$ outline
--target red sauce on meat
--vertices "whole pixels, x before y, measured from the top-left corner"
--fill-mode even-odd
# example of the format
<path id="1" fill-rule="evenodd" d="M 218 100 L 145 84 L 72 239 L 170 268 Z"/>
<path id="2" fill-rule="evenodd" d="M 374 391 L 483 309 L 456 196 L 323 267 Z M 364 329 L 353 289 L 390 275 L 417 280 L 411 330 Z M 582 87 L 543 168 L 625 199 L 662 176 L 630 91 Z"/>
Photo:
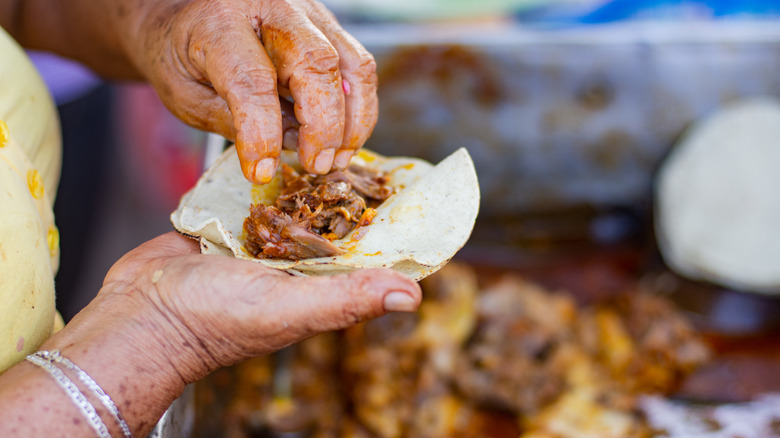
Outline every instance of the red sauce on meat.
<path id="1" fill-rule="evenodd" d="M 244 220 L 244 229 L 247 235 L 246 248 L 253 256 L 265 258 L 282 258 L 294 260 L 337 255 L 344 252 L 330 241 L 342 238 L 358 226 L 364 227 L 370 224 L 376 213 L 374 207 L 392 195 L 393 189 L 387 185 L 387 177 L 379 171 L 354 165 L 343 171 L 337 170 L 325 175 L 300 174 L 289 166 L 282 164 L 283 188 L 273 206 L 255 205 L 250 206 L 250 215 Z"/>

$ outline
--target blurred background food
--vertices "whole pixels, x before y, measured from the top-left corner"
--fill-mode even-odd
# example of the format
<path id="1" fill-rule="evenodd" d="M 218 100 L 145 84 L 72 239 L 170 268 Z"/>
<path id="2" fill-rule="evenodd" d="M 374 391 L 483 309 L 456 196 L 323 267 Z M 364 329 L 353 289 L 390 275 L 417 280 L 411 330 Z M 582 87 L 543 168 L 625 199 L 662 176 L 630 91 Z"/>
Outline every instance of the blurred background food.
<path id="1" fill-rule="evenodd" d="M 322 335 L 303 342 L 280 355 L 248 361 L 232 369 L 223 370 L 196 387 L 195 436 L 277 436 L 296 431 L 296 436 L 337 437 L 553 437 L 557 436 L 634 437 L 651 436 L 651 426 L 645 421 L 638 404 L 640 394 L 668 394 L 677 388 L 682 378 L 708 360 L 709 350 L 682 315 L 667 300 L 640 289 L 578 308 L 571 294 L 550 291 L 513 274 L 480 277 L 469 265 L 453 262 L 423 282 L 424 300 L 418 314 L 392 314 L 338 333 Z"/>
<path id="2" fill-rule="evenodd" d="M 322 336 L 273 358 L 261 359 L 220 373 L 195 391 L 203 405 L 220 407 L 196 416 L 222 422 L 223 436 L 287 436 L 285 430 L 309 430 L 327 436 L 448 436 L 409 431 L 448 430 L 456 436 L 559 436 L 567 426 L 584 432 L 588 420 L 600 421 L 619 436 L 648 436 L 650 408 L 669 413 L 679 405 L 696 410 L 709 436 L 736 436 L 701 403 L 743 403 L 748 412 L 760 412 L 774 428 L 738 432 L 743 436 L 780 436 L 776 400 L 761 395 L 780 391 L 780 304 L 775 287 L 757 289 L 712 272 L 693 274 L 683 266 L 700 265 L 692 257 L 680 265 L 661 253 L 655 236 L 658 170 L 679 146 L 685 130 L 732 105 L 757 97 L 780 99 L 780 4 L 772 1 L 570 0 L 413 1 L 327 0 L 344 25 L 377 57 L 381 116 L 367 147 L 387 155 L 413 155 L 435 162 L 462 146 L 473 156 L 482 189 L 481 212 L 473 236 L 457 259 L 467 265 L 448 270 L 426 287 L 426 304 L 418 316 L 394 316 L 342 333 Z M 58 306 L 67 320 L 92 297 L 113 261 L 143 241 L 171 229 L 167 216 L 201 172 L 207 135 L 187 127 L 171 116 L 148 87 L 134 84 L 103 84 L 78 66 L 38 58 L 60 105 L 65 146 L 63 178 L 55 207 L 62 238 L 62 262 L 57 282 Z M 763 187 L 764 199 L 780 199 L 780 189 L 761 175 L 780 166 L 770 153 L 761 171 L 733 173 Z M 769 226 L 756 235 L 754 244 L 772 244 L 780 228 Z M 771 213 L 734 207 L 734 221 Z M 771 272 L 780 272 L 780 261 L 766 256 L 762 265 Z M 517 311 L 505 315 L 489 306 L 494 299 Z M 709 233 L 728 235 L 730 221 L 720 221 Z M 765 140 L 777 150 L 777 138 Z M 696 222 L 686 230 L 703 230 Z"/>

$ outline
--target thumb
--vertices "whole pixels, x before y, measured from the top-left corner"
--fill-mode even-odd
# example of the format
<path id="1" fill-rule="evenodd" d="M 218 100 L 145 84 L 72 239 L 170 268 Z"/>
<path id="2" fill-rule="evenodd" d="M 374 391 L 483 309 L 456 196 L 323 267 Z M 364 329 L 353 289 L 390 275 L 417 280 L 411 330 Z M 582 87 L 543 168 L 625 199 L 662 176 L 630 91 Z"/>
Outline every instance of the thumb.
<path id="1" fill-rule="evenodd" d="M 419 285 L 411 279 L 389 269 L 365 269 L 346 274 L 318 277 L 289 277 L 279 278 L 272 287 L 264 290 L 254 309 L 255 314 L 249 319 L 256 321 L 255 330 L 256 346 L 264 350 L 268 347 L 274 350 L 323 332 L 343 329 L 363 321 L 395 311 L 415 311 L 421 302 L 421 291 Z M 269 351 L 256 351 L 261 354 Z"/>

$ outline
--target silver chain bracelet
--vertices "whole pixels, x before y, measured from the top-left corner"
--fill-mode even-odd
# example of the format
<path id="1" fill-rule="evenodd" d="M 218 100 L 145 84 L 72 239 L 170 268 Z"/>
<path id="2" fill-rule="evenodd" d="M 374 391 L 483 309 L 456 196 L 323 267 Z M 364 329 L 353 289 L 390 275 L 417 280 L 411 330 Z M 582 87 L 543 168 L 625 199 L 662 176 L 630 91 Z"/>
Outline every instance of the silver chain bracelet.
<path id="1" fill-rule="evenodd" d="M 113 401 L 95 381 L 85 372 L 79 367 L 67 358 L 61 355 L 60 350 L 40 351 L 34 354 L 62 365 L 71 370 L 76 374 L 78 378 L 87 388 L 91 390 L 109 412 L 120 427 L 122 433 L 125 438 L 132 438 L 132 435 L 127 424 Z"/>
<path id="2" fill-rule="evenodd" d="M 87 420 L 89 424 L 100 438 L 111 438 L 109 433 L 105 425 L 96 412 L 94 407 L 86 398 L 72 381 L 58 368 L 50 361 L 35 355 L 30 355 L 25 358 L 30 362 L 40 367 L 48 372 L 65 392 Z"/>
<path id="3" fill-rule="evenodd" d="M 96 412 L 93 405 L 88 401 L 73 382 L 58 368 L 54 364 L 58 364 L 74 372 L 78 378 L 101 402 L 118 424 L 125 438 L 132 438 L 132 434 L 127 424 L 113 401 L 97 383 L 83 370 L 61 354 L 58 349 L 50 351 L 39 351 L 27 357 L 27 360 L 47 370 L 55 379 L 81 411 L 100 438 L 110 437 L 107 428 Z"/>

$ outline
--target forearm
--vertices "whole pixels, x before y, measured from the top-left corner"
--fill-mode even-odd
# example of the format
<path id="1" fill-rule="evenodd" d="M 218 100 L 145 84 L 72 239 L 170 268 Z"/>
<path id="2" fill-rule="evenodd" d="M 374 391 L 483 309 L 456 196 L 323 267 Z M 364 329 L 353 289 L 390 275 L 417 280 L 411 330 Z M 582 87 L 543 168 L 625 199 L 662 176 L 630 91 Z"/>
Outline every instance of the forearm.
<path id="1" fill-rule="evenodd" d="M 24 47 L 49 51 L 81 61 L 103 76 L 116 79 L 141 79 L 138 69 L 127 55 L 126 44 L 136 44 L 140 43 L 133 33 L 133 27 L 138 25 L 145 11 L 138 0 L 0 0 L 0 25 L 4 28 Z"/>
<path id="2" fill-rule="evenodd" d="M 163 345 L 164 340 L 149 339 L 149 335 L 156 332 L 153 321 L 140 318 L 94 318 L 94 311 L 104 314 L 133 311 L 132 304 L 119 309 L 113 304 L 106 304 L 98 298 L 68 326 L 44 344 L 41 349 L 58 350 L 92 377 L 113 400 L 136 436 L 145 436 L 165 410 L 184 388 L 184 382 L 161 354 L 154 354 L 158 349 L 148 347 L 152 345 Z M 88 436 L 92 433 L 86 420 L 52 377 L 44 369 L 25 361 L 0 376 L 0 436 Z M 102 405 L 78 381 L 75 375 L 65 373 L 76 384 L 100 413 Z M 121 436 L 118 427 L 103 409 L 101 417 L 113 436 Z M 148 348 L 137 345 L 138 337 L 131 334 L 140 331 L 147 333 Z"/>

